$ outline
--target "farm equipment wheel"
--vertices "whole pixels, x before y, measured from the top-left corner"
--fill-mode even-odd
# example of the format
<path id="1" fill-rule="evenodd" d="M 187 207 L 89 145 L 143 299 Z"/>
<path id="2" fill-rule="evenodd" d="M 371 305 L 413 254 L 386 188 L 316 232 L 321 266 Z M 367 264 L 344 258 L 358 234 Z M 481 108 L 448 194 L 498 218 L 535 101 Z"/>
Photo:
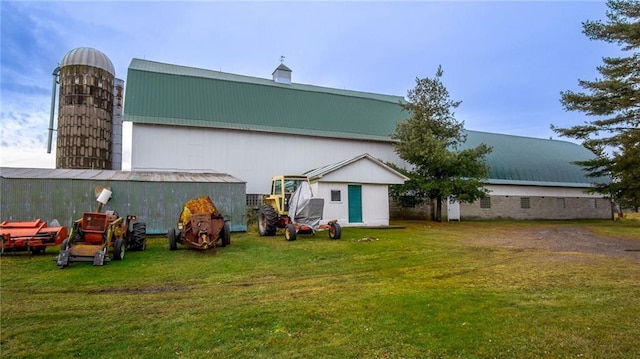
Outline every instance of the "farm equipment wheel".
<path id="1" fill-rule="evenodd" d="M 177 247 L 176 240 L 175 229 L 174 228 L 170 228 L 168 231 L 168 235 L 169 249 L 173 251 L 178 249 Z"/>
<path id="2" fill-rule="evenodd" d="M 125 246 L 123 238 L 117 238 L 114 243 L 113 250 L 114 261 L 115 260 L 123 260 L 125 255 Z"/>
<path id="3" fill-rule="evenodd" d="M 341 228 L 339 224 L 335 222 L 331 222 L 329 225 L 329 235 L 330 239 L 340 239 L 341 237 Z"/>
<path id="4" fill-rule="evenodd" d="M 45 252 L 46 246 L 39 246 L 35 247 L 31 246 L 29 249 L 32 255 L 33 254 L 42 254 Z"/>
<path id="5" fill-rule="evenodd" d="M 272 236 L 276 234 L 276 229 L 278 218 L 277 214 L 274 208 L 270 205 L 262 205 L 258 211 L 257 219 L 258 225 L 258 229 L 260 236 Z"/>
<path id="6" fill-rule="evenodd" d="M 142 222 L 137 222 L 132 225 L 132 234 L 130 246 L 130 249 L 135 250 L 139 250 L 144 251 L 146 248 L 146 223 Z"/>
<path id="7" fill-rule="evenodd" d="M 224 247 L 227 245 L 229 245 L 231 241 L 230 236 L 230 229 L 229 225 L 226 221 L 220 233 L 221 242 L 221 246 Z"/>
<path id="8" fill-rule="evenodd" d="M 69 240 L 68 238 L 63 240 L 60 246 L 60 250 L 63 251 L 68 249 L 69 247 Z"/>
<path id="9" fill-rule="evenodd" d="M 294 225 L 295 224 L 290 223 L 288 224 L 287 224 L 284 231 L 285 235 L 285 239 L 288 241 L 295 241 L 297 236 L 296 229 Z"/>

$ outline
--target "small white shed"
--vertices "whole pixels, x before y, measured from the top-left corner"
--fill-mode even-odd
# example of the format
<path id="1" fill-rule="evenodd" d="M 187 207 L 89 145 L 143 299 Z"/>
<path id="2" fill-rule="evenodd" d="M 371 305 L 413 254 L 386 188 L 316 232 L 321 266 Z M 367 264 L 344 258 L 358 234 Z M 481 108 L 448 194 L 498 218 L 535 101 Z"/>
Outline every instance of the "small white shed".
<path id="1" fill-rule="evenodd" d="M 325 199 L 323 219 L 322 223 L 335 219 L 344 227 L 353 226 L 384 226 L 389 225 L 389 185 L 403 184 L 408 178 L 369 154 L 365 153 L 356 157 L 308 171 L 303 174 L 309 177 L 313 196 Z"/>

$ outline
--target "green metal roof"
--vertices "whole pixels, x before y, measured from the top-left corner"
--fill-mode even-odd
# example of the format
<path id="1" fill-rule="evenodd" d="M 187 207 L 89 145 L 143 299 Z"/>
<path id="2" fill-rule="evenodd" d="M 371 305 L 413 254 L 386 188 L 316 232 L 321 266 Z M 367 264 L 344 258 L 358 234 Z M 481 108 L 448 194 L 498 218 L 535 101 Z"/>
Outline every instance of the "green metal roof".
<path id="1" fill-rule="evenodd" d="M 585 160 L 593 158 L 594 154 L 584 147 L 577 144 L 565 141 L 472 131 L 466 130 L 467 140 L 459 149 L 473 148 L 482 143 L 493 147 L 493 151 L 485 157 L 486 162 L 490 168 L 489 184 L 509 184 L 547 186 L 580 187 L 587 187 L 595 179 L 586 177 L 585 172 L 572 162 Z M 606 181 L 604 178 L 599 181 Z"/>
<path id="2" fill-rule="evenodd" d="M 137 59 L 133 59 L 128 69 L 124 115 L 124 120 L 140 123 L 247 130 L 327 137 L 392 142 L 389 135 L 394 132 L 396 123 L 409 117 L 398 104 L 403 97 L 328 88 L 301 84 L 281 84 L 272 80 Z M 588 187 L 594 180 L 585 176 L 581 168 L 571 162 L 593 158 L 593 154 L 584 147 L 570 142 L 473 131 L 467 131 L 467 141 L 460 149 L 475 147 L 482 142 L 493 147 L 493 152 L 485 158 L 490 168 L 489 184 L 502 184 L 575 187 Z"/>
<path id="3" fill-rule="evenodd" d="M 335 89 L 299 84 L 281 84 L 271 80 L 136 59 L 133 59 L 129 67 L 126 85 L 124 119 L 131 122 L 236 129 L 330 137 L 390 141 L 389 135 L 394 131 L 396 122 L 407 117 L 398 104 L 403 97 Z"/>

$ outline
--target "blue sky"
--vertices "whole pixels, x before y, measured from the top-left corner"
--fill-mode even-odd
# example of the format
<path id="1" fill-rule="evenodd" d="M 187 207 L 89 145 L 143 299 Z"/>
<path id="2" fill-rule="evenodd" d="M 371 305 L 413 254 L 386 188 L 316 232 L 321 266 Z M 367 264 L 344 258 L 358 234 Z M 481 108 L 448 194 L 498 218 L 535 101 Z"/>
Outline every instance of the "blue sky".
<path id="1" fill-rule="evenodd" d="M 256 2 L 112 1 L 108 2 L 50 1 L 11 2 L 2 0 L 0 4 L 1 37 L 0 68 L 1 103 L 0 166 L 55 168 L 55 141 L 52 154 L 45 153 L 51 103 L 52 72 L 67 52 L 78 47 L 93 47 L 105 53 L 114 64 L 117 77 L 126 81 L 127 69 L 133 57 L 269 79 L 281 56 L 285 56 L 284 64 L 293 70 L 292 82 L 368 92 L 404 96 L 415 84 L 416 77 L 433 77 L 439 64 L 444 68 L 443 81 L 453 99 L 463 102 L 455 112 L 458 121 L 464 121 L 466 129 L 543 138 L 557 137 L 550 129 L 551 124 L 567 127 L 587 121 L 583 113 L 565 112 L 560 103 L 560 91 L 579 90 L 578 80 L 595 80 L 603 57 L 620 55 L 618 46 L 588 39 L 582 32 L 582 21 L 605 19 L 607 7 L 604 1 L 482 1 L 334 2 L 320 1 Z M 127 169 L 131 143 L 129 128 L 125 123 L 123 167 Z"/>

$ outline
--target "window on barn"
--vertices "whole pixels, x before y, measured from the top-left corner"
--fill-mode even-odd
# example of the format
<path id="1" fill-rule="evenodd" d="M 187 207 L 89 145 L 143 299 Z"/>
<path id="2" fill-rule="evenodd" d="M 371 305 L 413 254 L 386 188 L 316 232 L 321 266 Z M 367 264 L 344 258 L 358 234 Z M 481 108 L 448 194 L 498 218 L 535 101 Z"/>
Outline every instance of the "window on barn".
<path id="1" fill-rule="evenodd" d="M 520 204 L 522 209 L 529 209 L 530 207 L 530 198 L 528 197 L 521 197 L 520 200 L 521 203 Z"/>
<path id="2" fill-rule="evenodd" d="M 556 207 L 559 209 L 564 209 L 565 207 L 565 198 L 556 198 Z"/>
<path id="3" fill-rule="evenodd" d="M 340 202 L 341 200 L 341 191 L 339 190 L 331 190 L 331 202 Z"/>
<path id="4" fill-rule="evenodd" d="M 597 203 L 596 198 L 590 198 L 589 201 L 589 208 L 593 209 L 597 208 Z"/>
<path id="5" fill-rule="evenodd" d="M 489 197 L 484 197 L 486 198 L 481 198 L 480 203 L 480 208 L 491 208 L 491 198 Z"/>

